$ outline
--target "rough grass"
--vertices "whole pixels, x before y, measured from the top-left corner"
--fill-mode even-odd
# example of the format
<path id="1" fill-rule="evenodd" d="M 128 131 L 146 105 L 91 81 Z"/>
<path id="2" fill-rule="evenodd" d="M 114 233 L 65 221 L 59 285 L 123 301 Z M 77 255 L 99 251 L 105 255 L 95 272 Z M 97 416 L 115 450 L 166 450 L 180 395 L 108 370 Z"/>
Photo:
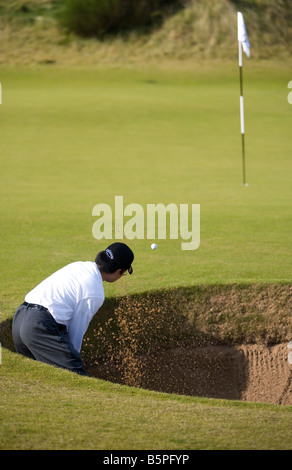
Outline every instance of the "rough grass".
<path id="1" fill-rule="evenodd" d="M 0 19 L 2 39 L 0 49 L 2 63 L 11 64 L 19 64 L 54 63 L 72 65 L 110 63 L 116 64 L 127 63 L 160 62 L 164 60 L 192 60 L 202 58 L 237 58 L 236 10 L 241 9 L 245 17 L 253 58 L 271 59 L 276 57 L 288 60 L 291 55 L 292 25 L 292 4 L 288 1 L 270 2 L 261 0 L 245 2 L 206 0 L 193 0 L 187 3 L 185 8 L 165 20 L 161 26 L 150 33 L 133 32 L 127 35 L 118 35 L 103 41 L 92 39 L 82 39 L 67 32 L 58 25 L 58 12 L 62 7 L 62 1 L 36 0 L 25 1 L 15 0 L 0 0 Z"/>

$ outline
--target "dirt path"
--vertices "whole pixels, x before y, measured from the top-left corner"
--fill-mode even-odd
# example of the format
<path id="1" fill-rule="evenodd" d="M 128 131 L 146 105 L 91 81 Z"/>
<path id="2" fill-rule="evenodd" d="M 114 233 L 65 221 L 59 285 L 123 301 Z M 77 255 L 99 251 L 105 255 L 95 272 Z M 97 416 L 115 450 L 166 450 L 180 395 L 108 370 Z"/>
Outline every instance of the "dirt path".
<path id="1" fill-rule="evenodd" d="M 262 345 L 254 345 L 191 347 L 181 347 L 154 353 L 150 355 L 135 357 L 130 355 L 126 356 L 117 363 L 97 364 L 87 368 L 90 375 L 112 381 L 153 390 L 189 395 L 267 403 L 275 404 L 292 405 L 292 365 L 288 365 L 288 353 L 287 342 L 269 347 Z"/>

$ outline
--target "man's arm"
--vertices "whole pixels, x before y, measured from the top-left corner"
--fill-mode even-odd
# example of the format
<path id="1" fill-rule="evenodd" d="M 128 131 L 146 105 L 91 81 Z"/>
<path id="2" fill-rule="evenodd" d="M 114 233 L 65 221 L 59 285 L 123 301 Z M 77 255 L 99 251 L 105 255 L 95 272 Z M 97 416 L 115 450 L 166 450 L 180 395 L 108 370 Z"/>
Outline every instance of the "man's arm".
<path id="1" fill-rule="evenodd" d="M 80 352 L 84 335 L 87 329 L 92 318 L 97 312 L 103 303 L 103 299 L 95 297 L 91 298 L 83 299 L 77 304 L 77 307 L 70 322 L 68 330 L 69 335 L 69 339 L 72 344 L 77 351 Z"/>

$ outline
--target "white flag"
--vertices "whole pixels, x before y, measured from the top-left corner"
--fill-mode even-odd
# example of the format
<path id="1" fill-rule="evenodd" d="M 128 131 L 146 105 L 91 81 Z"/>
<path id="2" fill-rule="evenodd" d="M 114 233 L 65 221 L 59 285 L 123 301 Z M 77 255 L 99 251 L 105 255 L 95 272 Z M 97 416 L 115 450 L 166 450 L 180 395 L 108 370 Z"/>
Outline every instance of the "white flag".
<path id="1" fill-rule="evenodd" d="M 250 45 L 249 43 L 245 25 L 243 16 L 241 12 L 238 12 L 237 15 L 238 36 L 238 41 L 241 42 L 244 51 L 248 58 L 249 56 L 250 58 Z"/>

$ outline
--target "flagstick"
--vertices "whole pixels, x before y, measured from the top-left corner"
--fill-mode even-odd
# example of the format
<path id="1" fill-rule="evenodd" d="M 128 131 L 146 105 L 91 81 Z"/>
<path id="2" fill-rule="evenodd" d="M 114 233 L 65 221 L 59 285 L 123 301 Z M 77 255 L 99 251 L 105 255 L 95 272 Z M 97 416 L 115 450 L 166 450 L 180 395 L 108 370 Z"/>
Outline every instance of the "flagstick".
<path id="1" fill-rule="evenodd" d="M 240 113 L 241 129 L 242 151 L 242 157 L 243 179 L 243 185 L 245 186 L 249 186 L 246 182 L 246 178 L 245 159 L 245 139 L 244 118 L 244 108 L 243 87 L 243 82 L 242 61 L 242 45 L 240 41 L 238 42 L 239 46 L 239 63 L 240 85 Z"/>

